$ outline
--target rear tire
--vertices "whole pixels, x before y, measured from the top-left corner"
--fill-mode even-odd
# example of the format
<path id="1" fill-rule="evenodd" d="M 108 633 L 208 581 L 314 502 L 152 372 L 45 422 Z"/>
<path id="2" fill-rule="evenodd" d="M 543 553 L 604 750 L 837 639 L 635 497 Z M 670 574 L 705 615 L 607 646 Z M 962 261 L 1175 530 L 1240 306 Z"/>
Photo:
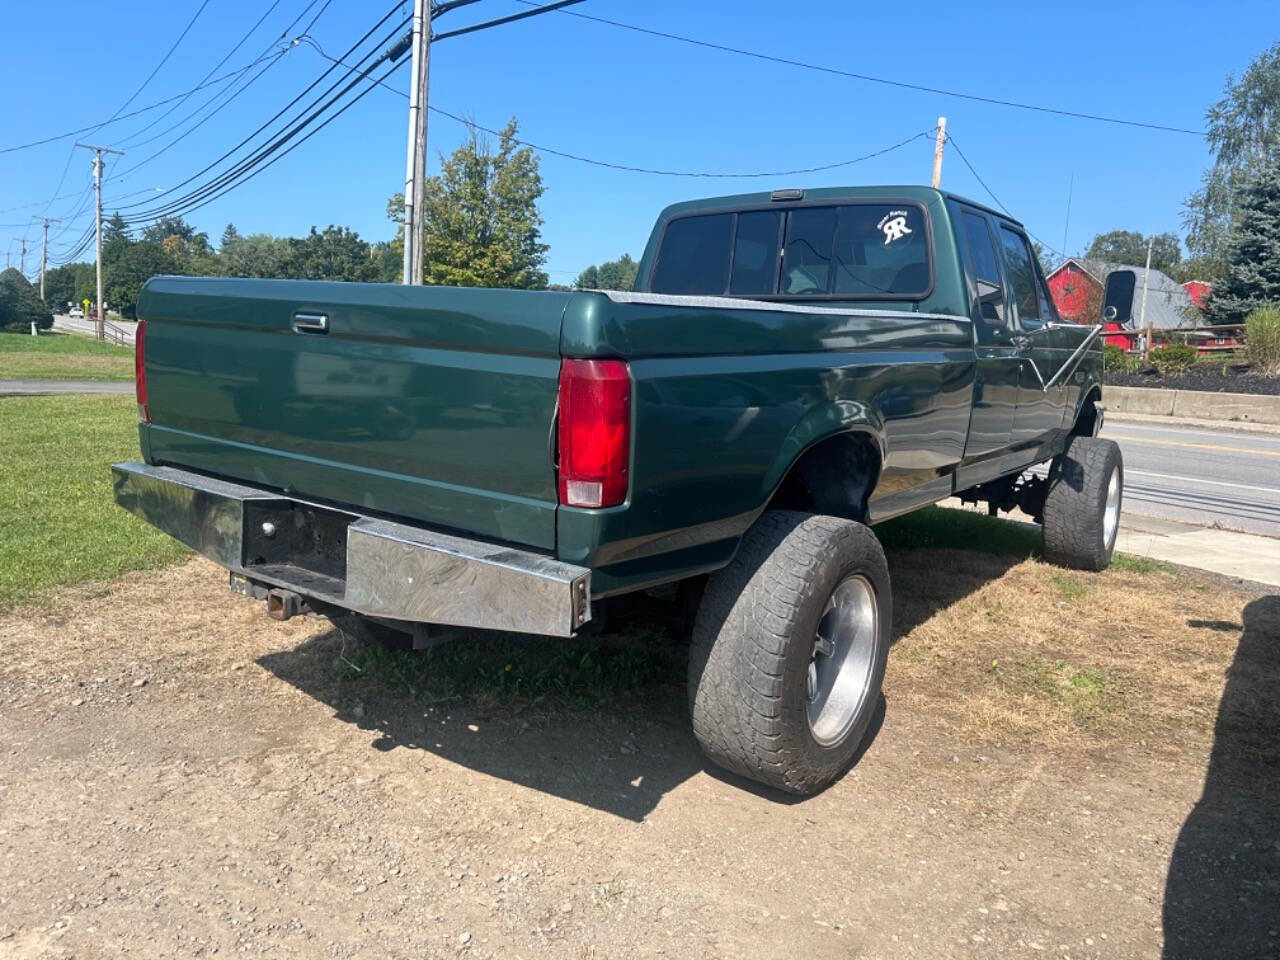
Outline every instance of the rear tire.
<path id="1" fill-rule="evenodd" d="M 1100 571 L 1109 566 L 1117 537 L 1123 494 L 1123 464 L 1120 449 L 1113 441 L 1090 437 L 1076 436 L 1070 438 L 1067 449 L 1051 462 L 1042 526 L 1044 556 L 1049 562 L 1081 570 Z"/>
<path id="2" fill-rule="evenodd" d="M 861 746 L 877 709 L 890 640 L 891 594 L 887 564 L 879 542 L 867 526 L 841 518 L 771 510 L 748 531 L 732 564 L 710 577 L 695 622 L 690 658 L 689 695 L 695 737 L 710 760 L 735 773 L 794 794 L 811 794 L 828 785 L 845 771 Z"/>

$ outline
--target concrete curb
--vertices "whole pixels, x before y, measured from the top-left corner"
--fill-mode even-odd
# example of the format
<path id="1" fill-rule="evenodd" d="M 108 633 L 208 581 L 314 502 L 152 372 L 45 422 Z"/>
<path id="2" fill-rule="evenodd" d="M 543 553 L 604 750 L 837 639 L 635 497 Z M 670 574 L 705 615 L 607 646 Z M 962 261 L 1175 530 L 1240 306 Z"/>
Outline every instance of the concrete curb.
<path id="1" fill-rule="evenodd" d="M 1280 396 L 1240 394 L 1103 385 L 1103 404 L 1107 412 L 1126 413 L 1215 421 L 1233 421 L 1280 425 Z"/>

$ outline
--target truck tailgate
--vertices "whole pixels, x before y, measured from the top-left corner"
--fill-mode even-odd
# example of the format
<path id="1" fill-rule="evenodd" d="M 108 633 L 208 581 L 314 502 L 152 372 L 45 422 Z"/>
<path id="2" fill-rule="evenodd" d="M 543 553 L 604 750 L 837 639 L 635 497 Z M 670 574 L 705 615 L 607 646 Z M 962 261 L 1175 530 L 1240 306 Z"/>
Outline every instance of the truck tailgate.
<path id="1" fill-rule="evenodd" d="M 160 277 L 149 281 L 139 299 L 139 317 L 146 320 L 145 357 L 151 425 L 142 427 L 143 450 L 150 462 L 178 465 L 311 497 L 548 550 L 555 548 L 556 485 L 550 443 L 557 395 L 560 326 L 569 294 L 326 282 Z"/>

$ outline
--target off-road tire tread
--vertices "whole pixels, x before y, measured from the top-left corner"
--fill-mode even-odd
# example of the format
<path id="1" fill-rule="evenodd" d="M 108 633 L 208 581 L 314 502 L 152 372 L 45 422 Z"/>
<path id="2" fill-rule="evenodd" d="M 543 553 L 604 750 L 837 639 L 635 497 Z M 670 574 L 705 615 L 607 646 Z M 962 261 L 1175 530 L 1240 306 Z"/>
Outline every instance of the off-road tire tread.
<path id="1" fill-rule="evenodd" d="M 710 577 L 695 622 L 690 655 L 689 698 L 695 736 L 710 759 L 731 771 L 792 793 L 807 794 L 818 790 L 840 774 L 858 743 L 816 768 L 803 761 L 796 747 L 797 736 L 809 737 L 807 726 L 798 732 L 784 715 L 785 658 L 799 619 L 811 603 L 825 603 L 829 588 L 821 574 L 823 565 L 850 549 L 879 567 L 878 584 L 888 608 L 888 572 L 880 544 L 868 527 L 845 519 L 788 511 L 769 511 L 745 535 L 733 563 Z M 850 739 L 860 741 L 867 724 L 861 724 Z"/>
<path id="2" fill-rule="evenodd" d="M 1071 438 L 1066 450 L 1052 462 L 1049 473 L 1042 528 L 1044 558 L 1051 563 L 1087 571 L 1101 571 L 1109 565 L 1111 556 L 1103 537 L 1103 519 L 1107 486 L 1113 467 L 1120 466 L 1123 490 L 1123 465 L 1119 448 L 1113 441 L 1094 437 L 1076 436 Z"/>

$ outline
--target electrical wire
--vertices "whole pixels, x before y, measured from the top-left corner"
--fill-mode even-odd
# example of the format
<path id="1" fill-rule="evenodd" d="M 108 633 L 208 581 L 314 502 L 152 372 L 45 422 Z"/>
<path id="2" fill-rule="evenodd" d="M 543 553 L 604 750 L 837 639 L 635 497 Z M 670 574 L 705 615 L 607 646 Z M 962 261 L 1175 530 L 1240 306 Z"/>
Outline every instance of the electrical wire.
<path id="1" fill-rule="evenodd" d="M 206 195 L 220 190 L 223 185 L 237 180 L 282 148 L 284 144 L 295 137 L 359 83 L 380 63 L 388 57 L 390 51 L 383 51 L 368 66 L 363 68 L 355 79 L 349 82 L 322 104 L 315 106 L 316 101 L 303 109 L 310 112 L 300 118 L 291 121 L 291 125 L 272 140 L 215 178 L 185 195 L 179 197 L 159 207 L 140 211 L 124 216 L 127 222 L 136 223 L 162 216 L 173 216 L 194 208 L 191 204 Z M 349 67 L 346 75 L 335 81 L 320 97 L 326 97 L 356 70 Z M 395 27 L 379 46 L 391 42 L 407 23 L 407 19 Z M 309 87 L 308 92 L 332 71 L 332 67 Z M 358 65 L 373 56 L 373 50 L 357 60 Z M 381 26 L 388 18 L 384 17 L 369 33 Z M 367 34 L 353 46 L 358 47 L 368 38 Z M 286 107 L 275 116 L 269 124 L 290 108 Z M 142 205 L 125 205 L 125 210 Z M 260 127 L 244 144 L 264 128 Z M 201 174 L 197 174 L 183 183 L 188 183 Z M 225 159 L 237 147 L 219 159 Z M 303 92 L 294 102 L 301 98 L 307 91 Z M 388 17 L 396 11 L 394 7 Z M 172 193 L 175 188 L 164 192 Z M 341 110 L 348 109 L 350 103 Z"/>
<path id="2" fill-rule="evenodd" d="M 1205 138 L 1205 131 L 1149 122 L 1127 119 L 967 93 L 825 66 L 695 38 L 579 12 L 565 10 L 560 12 L 565 15 L 643 34 L 760 60 L 878 84 L 975 102 L 1061 116 Z M 535 6 L 535 0 L 516 0 L 527 6 Z"/>
<path id="3" fill-rule="evenodd" d="M 335 69 L 331 66 L 292 100 L 242 140 L 197 172 L 174 186 L 164 191 L 161 196 L 172 194 L 196 180 L 244 147 L 277 120 L 291 109 L 310 92 L 322 83 L 327 76 Z M 362 45 L 393 16 L 403 3 L 398 1 L 382 18 L 348 49 L 344 56 L 348 56 Z M 318 96 L 323 97 L 341 82 L 340 79 Z M 128 211 L 142 205 L 133 204 L 120 208 Z M 408 21 L 406 20 L 394 28 L 397 34 Z M 302 109 L 309 110 L 316 101 L 310 105 Z M 236 167 L 242 166 L 245 161 L 241 161 Z M 174 204 L 184 198 L 176 198 Z M 140 212 L 136 217 L 145 217 Z"/>
<path id="4" fill-rule="evenodd" d="M 107 121 L 109 123 L 117 118 L 124 109 L 129 106 L 157 74 L 176 50 L 207 6 L 210 0 L 203 0 L 189 22 L 156 66 L 139 87 L 135 91 Z"/>
<path id="5" fill-rule="evenodd" d="M 532 149 L 538 152 L 608 169 L 670 177 L 721 179 L 741 179 L 776 178 L 827 171 L 859 163 L 894 151 L 918 139 L 933 137 L 936 129 L 915 134 L 897 143 L 865 155 L 824 165 L 781 171 L 755 172 L 711 172 L 670 170 L 629 165 L 600 160 L 545 146 L 519 138 L 512 138 L 512 142 Z M 428 105 L 429 111 L 494 136 L 502 136 L 501 132 L 487 127 L 443 109 Z M 322 57 L 343 66 L 348 65 L 329 55 L 310 37 L 300 37 L 301 42 L 306 43 Z M 400 97 L 409 98 L 407 93 L 380 81 L 379 85 Z"/>
<path id="6" fill-rule="evenodd" d="M 947 133 L 946 141 L 954 150 L 969 171 L 990 197 L 995 204 L 1007 215 L 1016 220 L 1009 208 L 998 198 L 984 179 L 973 166 L 953 136 Z M 1027 234 L 1047 251 L 1056 255 L 1063 260 L 1067 259 L 1065 253 L 1046 243 L 1023 224 Z"/>

